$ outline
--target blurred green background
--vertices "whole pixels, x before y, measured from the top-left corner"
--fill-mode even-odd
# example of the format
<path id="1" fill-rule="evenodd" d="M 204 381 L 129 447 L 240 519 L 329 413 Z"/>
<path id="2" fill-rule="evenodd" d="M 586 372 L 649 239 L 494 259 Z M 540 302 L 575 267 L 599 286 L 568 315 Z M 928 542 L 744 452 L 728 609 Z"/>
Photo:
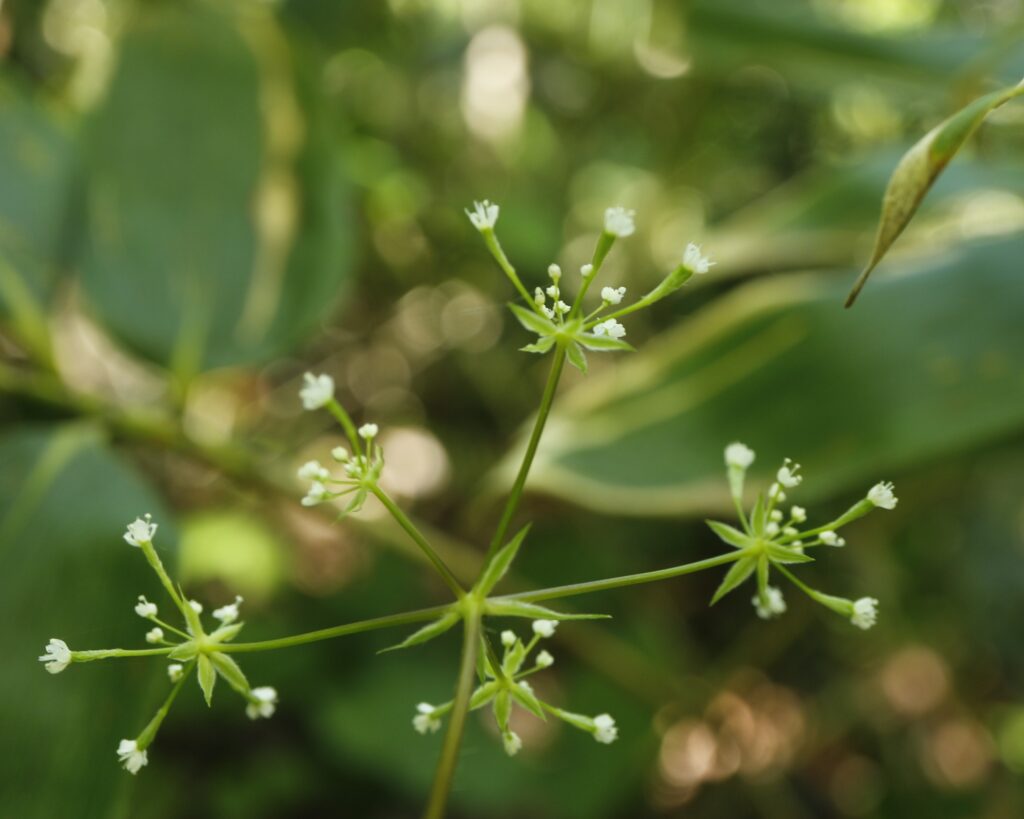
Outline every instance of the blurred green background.
<path id="1" fill-rule="evenodd" d="M 764 624 L 739 593 L 708 609 L 718 572 L 579 600 L 615 620 L 560 628 L 554 668 L 536 681 L 545 697 L 581 713 L 613 712 L 622 734 L 613 747 L 527 716 L 516 724 L 526 748 L 509 761 L 485 720 L 471 718 L 451 805 L 453 817 L 759 818 L 1024 816 L 1024 366 L 1024 154 L 1024 105 L 1002 108 L 949 169 L 851 312 L 840 303 L 870 249 L 883 186 L 899 155 L 933 124 L 978 94 L 1024 75 L 1022 0 L 695 0 L 445 0 L 226 2 L 135 0 L 0 0 L 0 738 L 0 816 L 160 819 L 417 816 L 441 741 L 412 733 L 414 704 L 448 698 L 455 676 L 457 637 L 378 658 L 401 634 L 382 632 L 242 659 L 252 682 L 277 686 L 283 700 L 274 720 L 252 724 L 226 689 L 208 710 L 190 683 L 135 779 L 117 768 L 116 740 L 138 733 L 167 689 L 163 662 L 93 663 L 51 678 L 33 659 L 52 635 L 77 648 L 141 645 L 144 626 L 131 611 L 136 595 L 160 590 L 120 533 L 135 514 L 153 512 L 164 557 L 208 607 L 245 595 L 246 638 L 262 639 L 444 601 L 445 592 L 373 507 L 345 524 L 299 506 L 295 466 L 339 440 L 326 418 L 300 412 L 296 392 L 305 368 L 332 373 L 352 414 L 383 425 L 388 487 L 424 524 L 453 534 L 440 542 L 456 571 L 472 577 L 547 365 L 515 351 L 525 340 L 502 306 L 512 296 L 461 210 L 477 197 L 501 203 L 500 237 L 531 288 L 552 259 L 571 270 L 587 258 L 606 205 L 636 207 L 639 230 L 609 257 L 603 281 L 646 293 L 695 240 L 719 262 L 711 274 L 627 325 L 635 356 L 593 355 L 591 376 L 568 373 L 522 516 L 537 521 L 508 589 L 572 582 L 708 557 L 722 548 L 700 521 L 725 509 L 722 445 L 739 438 L 759 451 L 755 484 L 786 454 L 803 463 L 807 479 L 795 497 L 823 521 L 883 478 L 897 482 L 899 509 L 864 520 L 802 577 L 835 594 L 881 598 L 881 624 L 861 634 L 791 590 L 787 615 Z"/>

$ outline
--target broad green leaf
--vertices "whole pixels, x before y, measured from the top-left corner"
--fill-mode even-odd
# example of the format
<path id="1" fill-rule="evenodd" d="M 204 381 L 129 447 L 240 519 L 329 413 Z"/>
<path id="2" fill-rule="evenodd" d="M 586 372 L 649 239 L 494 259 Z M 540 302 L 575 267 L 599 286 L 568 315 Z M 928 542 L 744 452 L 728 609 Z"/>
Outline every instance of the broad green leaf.
<path id="1" fill-rule="evenodd" d="M 458 612 L 451 611 L 419 629 L 399 644 L 384 649 L 377 653 L 385 653 L 406 648 L 426 642 L 448 631 L 462 618 Z"/>
<path id="2" fill-rule="evenodd" d="M 537 604 L 506 598 L 493 598 L 485 602 L 484 610 L 487 615 L 492 616 L 524 617 L 532 619 L 573 620 L 606 619 L 611 615 L 595 614 L 573 614 L 558 612 Z"/>
<path id="3" fill-rule="evenodd" d="M 555 344 L 555 338 L 551 336 L 546 336 L 539 339 L 536 343 L 532 343 L 520 348 L 520 351 L 544 354 L 550 351 Z"/>
<path id="4" fill-rule="evenodd" d="M 211 706 L 213 691 L 215 686 L 217 675 L 214 665 L 209 656 L 205 654 L 199 654 L 197 657 L 197 669 L 198 681 L 207 705 Z"/>
<path id="5" fill-rule="evenodd" d="M 0 236 L 0 317 L 9 317 L 26 341 L 46 345 L 45 309 L 56 279 L 59 255 L 63 252 L 63 230 L 66 224 L 72 169 L 71 142 L 55 116 L 39 101 L 17 87 L 13 81 L 0 77 Z"/>
<path id="6" fill-rule="evenodd" d="M 143 511 L 153 512 L 165 544 L 174 543 L 174 522 L 141 477 L 107 447 L 100 433 L 89 425 L 9 427 L 0 438 L 0 635 L 6 660 L 0 683 L 3 741 L 9 750 L 0 769 L 0 815 L 30 819 L 70 816 L 80 819 L 105 819 L 134 813 L 126 804 L 130 785 L 113 752 L 121 738 L 139 734 L 167 693 L 166 661 L 160 657 L 72 665 L 59 675 L 49 675 L 35 659 L 51 637 L 63 638 L 72 649 L 145 648 L 145 625 L 131 610 L 139 592 L 155 600 L 161 589 L 141 554 L 122 540 L 125 524 Z M 174 554 L 165 545 L 162 557 L 170 568 Z"/>
<path id="7" fill-rule="evenodd" d="M 991 112 L 1008 101 L 1024 93 L 1024 82 L 1016 86 L 987 94 L 971 103 L 938 125 L 913 146 L 903 157 L 893 173 L 883 198 L 882 211 L 875 245 L 870 261 L 858 278 L 846 300 L 847 308 L 852 305 L 872 272 L 910 221 L 921 202 L 939 175 L 971 135 Z"/>
<path id="8" fill-rule="evenodd" d="M 138 352 L 171 368 L 184 380 L 209 367 L 262 360 L 289 349 L 316 329 L 334 304 L 347 276 L 349 245 L 345 187 L 316 89 L 315 69 L 293 53 L 269 10 L 251 5 L 243 11 L 227 3 L 142 4 L 134 8 L 119 39 L 120 51 L 109 89 L 85 130 L 85 251 L 82 265 L 85 295 L 108 329 Z"/>
<path id="9" fill-rule="evenodd" d="M 803 505 L 851 489 L 859 494 L 898 471 L 1011 433 L 1024 425 L 1024 388 L 1018 363 L 1024 344 L 1024 288 L 1020 288 L 1020 258 L 1024 257 L 1024 236 L 964 244 L 879 281 L 855 311 L 841 311 L 842 281 L 808 275 L 785 276 L 741 286 L 607 372 L 581 383 L 556 404 L 527 486 L 612 515 L 666 515 L 722 513 L 732 506 L 722 459 L 723 446 L 739 439 L 756 449 L 758 457 L 747 478 L 751 490 L 766 488 L 786 455 L 802 463 L 805 480 L 787 501 Z M 505 484 L 519 463 L 511 454 L 492 483 Z"/>
<path id="10" fill-rule="evenodd" d="M 521 529 L 509 542 L 497 552 L 488 564 L 476 585 L 480 593 L 486 597 L 505 575 L 516 556 L 521 545 L 529 531 L 530 525 L 528 524 Z"/>
<path id="11" fill-rule="evenodd" d="M 710 605 L 714 605 L 724 596 L 748 579 L 757 567 L 758 559 L 755 555 L 741 558 L 732 565 L 712 597 Z"/>
<path id="12" fill-rule="evenodd" d="M 531 309 L 526 308 L 514 303 L 509 303 L 508 307 L 517 319 L 524 329 L 542 336 L 549 336 L 557 333 L 558 329 L 554 323 Z"/>
<path id="13" fill-rule="evenodd" d="M 707 519 L 706 523 L 718 537 L 726 543 L 740 549 L 748 548 L 755 542 L 754 539 L 743 532 L 727 524 Z"/>

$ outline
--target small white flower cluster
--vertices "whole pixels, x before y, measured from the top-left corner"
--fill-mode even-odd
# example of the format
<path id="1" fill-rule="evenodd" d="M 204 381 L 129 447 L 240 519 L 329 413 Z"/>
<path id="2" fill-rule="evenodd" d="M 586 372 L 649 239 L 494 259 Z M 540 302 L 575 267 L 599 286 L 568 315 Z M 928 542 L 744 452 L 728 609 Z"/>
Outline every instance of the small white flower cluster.
<path id="1" fill-rule="evenodd" d="M 223 625 L 228 625 L 234 623 L 238 618 L 240 613 L 239 608 L 244 599 L 240 596 L 236 596 L 234 602 L 216 609 L 212 612 L 212 616 L 216 619 Z"/>
<path id="2" fill-rule="evenodd" d="M 335 386 L 333 378 L 326 374 L 315 375 L 307 371 L 303 376 L 304 384 L 299 393 L 304 409 L 310 411 L 317 410 L 325 406 L 333 400 Z"/>
<path id="3" fill-rule="evenodd" d="M 277 690 L 269 686 L 254 687 L 249 693 L 250 698 L 246 708 L 246 714 L 250 720 L 255 720 L 261 718 L 268 719 L 275 713 L 278 700 Z"/>
<path id="4" fill-rule="evenodd" d="M 702 275 L 706 274 L 715 263 L 702 253 L 700 246 L 692 242 L 687 245 L 684 251 L 682 259 L 683 266 L 691 272 L 695 274 Z"/>
<path id="5" fill-rule="evenodd" d="M 466 213 L 472 224 L 477 230 L 483 232 L 487 230 L 493 230 L 499 215 L 499 206 L 485 199 L 479 202 L 474 202 L 474 210 L 471 212 L 467 210 Z"/>
<path id="6" fill-rule="evenodd" d="M 562 272 L 559 265 L 552 263 L 548 268 L 548 275 L 552 283 L 545 289 L 537 287 L 534 292 L 534 302 L 544 316 L 552 321 L 564 322 L 565 317 L 573 308 L 561 298 L 560 281 L 562 277 Z M 547 298 L 552 298 L 552 307 L 547 307 Z"/>
<path id="7" fill-rule="evenodd" d="M 351 438 L 356 445 L 356 436 L 364 442 L 362 451 L 351 454 L 341 445 L 331 450 L 332 459 L 343 465 L 344 478 L 334 478 L 330 470 L 316 460 L 309 460 L 297 469 L 298 479 L 311 482 L 307 492 L 301 501 L 302 505 L 309 507 L 352 494 L 353 498 L 341 514 L 345 515 L 360 510 L 370 488 L 379 478 L 384 465 L 382 448 L 374 443 L 380 428 L 374 423 L 363 423 Z M 307 398 L 306 387 L 300 393 L 305 409 L 315 409 L 325 404 Z M 328 376 L 313 376 L 307 373 L 307 380 L 313 383 Z M 336 484 L 340 487 L 339 491 L 332 491 L 329 484 Z"/>
<path id="8" fill-rule="evenodd" d="M 805 549 L 818 546 L 843 547 L 847 541 L 838 534 L 838 529 L 877 508 L 892 509 L 898 504 L 891 483 L 883 482 L 872 487 L 864 498 L 831 523 L 808 529 L 801 528 L 807 521 L 806 508 L 792 505 L 787 514 L 777 506 L 786 500 L 786 491 L 797 488 L 803 481 L 800 465 L 787 458 L 777 471 L 765 497 L 759 497 L 749 518 L 743 512 L 743 490 L 746 473 L 755 461 L 755 452 L 743 443 L 735 442 L 725 447 L 724 456 L 731 494 L 741 518 L 742 531 L 722 523 L 712 521 L 712 528 L 726 543 L 741 551 L 736 564 L 716 594 L 716 599 L 727 593 L 753 574 L 757 566 L 773 566 L 813 599 L 849 618 L 853 624 L 863 629 L 872 627 L 877 619 L 878 600 L 867 597 L 854 601 L 823 594 L 808 587 L 791 574 L 787 565 L 806 561 Z M 767 620 L 786 612 L 786 605 L 781 589 L 767 584 L 767 572 L 758 572 L 758 592 L 750 599 L 759 617 Z"/>
<path id="9" fill-rule="evenodd" d="M 122 739 L 119 744 L 117 752 L 120 761 L 125 769 L 134 775 L 144 766 L 148 763 L 148 756 L 146 750 L 139 747 L 137 741 L 133 739 Z"/>
<path id="10" fill-rule="evenodd" d="M 485 665 L 485 680 L 473 693 L 470 702 L 474 711 L 491 703 L 505 752 L 512 757 L 522 749 L 522 739 L 508 724 L 513 703 L 539 717 L 549 712 L 574 726 L 591 733 L 597 741 L 606 744 L 613 742 L 617 737 L 617 728 L 614 720 L 608 713 L 591 718 L 561 710 L 538 699 L 527 677 L 554 664 L 554 657 L 548 650 L 542 650 L 537 653 L 532 667 L 523 669 L 527 659 L 540 640 L 554 637 L 559 622 L 551 619 L 535 619 L 530 626 L 534 636 L 527 642 L 523 642 L 513 630 L 503 630 L 499 637 L 504 650 L 500 665 L 497 670 L 488 660 Z M 436 733 L 441 727 L 443 716 L 453 708 L 453 701 L 436 706 L 426 702 L 418 703 L 412 722 L 413 728 L 420 734 Z"/>
<path id="11" fill-rule="evenodd" d="M 147 513 L 143 518 L 137 518 L 127 526 L 124 536 L 125 541 L 131 545 L 136 547 L 140 547 L 144 544 L 151 544 L 153 538 L 159 526 L 151 521 L 151 515 Z"/>
<path id="12" fill-rule="evenodd" d="M 632 235 L 635 231 L 634 210 L 628 210 L 620 206 L 607 208 L 604 215 L 604 228 L 605 232 L 618 238 L 625 238 Z"/>

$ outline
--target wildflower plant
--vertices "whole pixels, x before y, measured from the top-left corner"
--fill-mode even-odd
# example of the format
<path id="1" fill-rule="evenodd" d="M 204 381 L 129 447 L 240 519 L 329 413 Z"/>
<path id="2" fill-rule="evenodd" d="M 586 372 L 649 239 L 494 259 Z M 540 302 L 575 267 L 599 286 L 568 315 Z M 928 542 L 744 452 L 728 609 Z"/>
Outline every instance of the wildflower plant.
<path id="1" fill-rule="evenodd" d="M 480 573 L 470 584 L 457 578 L 430 541 L 379 483 L 386 467 L 376 422 L 357 424 L 335 396 L 335 385 L 330 375 L 306 373 L 299 397 L 306 411 L 327 411 L 339 424 L 349 445 L 330 450 L 330 467 L 314 459 L 300 466 L 298 477 L 310 485 L 301 503 L 310 507 L 327 505 L 342 518 L 358 511 L 373 495 L 415 544 L 450 591 L 451 600 L 438 605 L 259 642 L 240 642 L 242 597 L 215 608 L 204 624 L 202 604 L 189 598 L 167 572 L 154 546 L 158 525 L 148 514 L 128 524 L 123 539 L 149 563 L 174 613 L 162 620 L 160 605 L 139 594 L 133 610 L 149 627 L 142 636 L 149 648 L 74 650 L 58 638 L 51 639 L 40 659 L 49 673 L 58 674 L 74 664 L 112 658 L 157 658 L 165 663 L 170 691 L 150 721 L 134 737 L 122 739 L 115 752 L 126 771 L 135 774 L 148 764 L 150 747 L 178 695 L 193 675 L 208 705 L 220 678 L 240 698 L 249 719 L 270 718 L 278 706 L 278 693 L 269 686 L 252 687 L 233 654 L 276 650 L 378 629 L 419 626 L 387 651 L 417 647 L 460 627 L 462 634 L 461 657 L 452 696 L 437 704 L 421 702 L 413 708 L 412 730 L 428 737 L 445 729 L 437 771 L 425 813 L 427 818 L 443 817 L 468 712 L 488 708 L 506 753 L 515 756 L 524 744 L 509 722 L 514 709 L 522 710 L 541 720 L 557 719 L 607 745 L 618 738 L 618 727 L 612 714 L 583 715 L 544 700 L 530 682 L 556 662 L 545 642 L 559 632 L 571 637 L 571 621 L 605 616 L 564 611 L 544 604 L 573 596 L 658 581 L 718 567 L 729 567 L 711 602 L 716 603 L 754 575 L 757 583 L 752 600 L 757 616 L 766 619 L 781 615 L 787 607 L 781 590 L 769 582 L 774 571 L 816 601 L 865 629 L 875 624 L 878 603 L 873 597 L 850 600 L 821 593 L 797 578 L 790 567 L 813 561 L 818 546 L 843 547 L 839 529 L 876 508 L 891 509 L 897 504 L 891 484 L 880 483 L 838 519 L 807 528 L 808 513 L 800 506 L 784 507 L 788 494 L 804 480 L 799 465 L 787 460 L 766 492 L 759 492 L 749 514 L 744 511 L 744 483 L 756 454 L 744 444 L 732 443 L 725 448 L 726 475 L 739 526 L 709 520 L 710 528 L 729 548 L 717 556 L 658 570 L 512 593 L 498 592 L 503 580 L 529 537 L 529 524 L 509 536 L 566 360 L 585 374 L 588 352 L 629 352 L 623 319 L 681 289 L 693 275 L 706 275 L 714 263 L 694 244 L 686 245 L 679 262 L 656 287 L 627 305 L 625 286 L 597 284 L 604 261 L 617 242 L 635 233 L 634 211 L 609 207 L 591 259 L 570 278 L 554 263 L 531 292 L 507 258 L 496 236 L 499 206 L 484 200 L 466 214 L 520 298 L 508 306 L 521 327 L 535 337 L 521 349 L 553 359 L 522 461 L 485 554 Z M 494 620 L 511 621 L 520 627 L 490 628 Z M 600 297 L 587 300 L 593 289 Z"/>

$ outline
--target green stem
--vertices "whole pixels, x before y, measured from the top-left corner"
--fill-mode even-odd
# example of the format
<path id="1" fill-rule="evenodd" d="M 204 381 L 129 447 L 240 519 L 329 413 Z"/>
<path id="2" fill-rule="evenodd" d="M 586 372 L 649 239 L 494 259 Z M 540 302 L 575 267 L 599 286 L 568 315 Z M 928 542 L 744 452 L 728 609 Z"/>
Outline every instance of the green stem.
<path id="1" fill-rule="evenodd" d="M 424 815 L 424 819 L 443 819 L 456 767 L 469 705 L 476 679 L 476 659 L 481 627 L 481 615 L 477 607 L 465 617 L 464 639 L 457 685 L 451 714 L 428 803 Z"/>
<path id="2" fill-rule="evenodd" d="M 509 261 L 502 248 L 493 229 L 485 229 L 480 232 L 488 249 L 502 270 L 531 309 L 539 315 L 543 315 L 530 293 L 526 289 L 519 278 L 517 273 Z"/>
<path id="3" fill-rule="evenodd" d="M 456 597 L 460 599 L 465 596 L 465 591 L 444 562 L 431 546 L 424 536 L 408 518 L 388 494 L 375 484 L 371 484 L 371 490 L 401 527 L 407 532 L 412 540 L 418 545 Z"/>
<path id="4" fill-rule="evenodd" d="M 194 663 L 190 663 L 182 672 L 180 679 L 176 682 L 162 705 L 151 720 L 139 735 L 137 739 L 140 750 L 144 750 L 151 744 L 170 708 L 191 672 Z"/>
<path id="5" fill-rule="evenodd" d="M 187 604 L 179 594 L 156 552 L 152 543 L 148 541 L 144 541 L 139 545 L 147 561 L 159 578 L 165 589 L 179 609 L 185 616 L 188 620 L 188 615 L 185 611 Z"/>
<path id="6" fill-rule="evenodd" d="M 276 639 L 245 643 L 224 643 L 217 650 L 224 653 L 256 652 L 291 647 L 378 629 L 409 624 L 434 619 L 448 612 L 450 607 L 446 605 L 427 608 L 365 620 Z"/>
<path id="7" fill-rule="evenodd" d="M 742 557 L 744 553 L 736 551 L 727 553 L 711 558 L 664 569 L 554 587 L 533 591 L 520 593 L 491 599 L 497 602 L 504 599 L 531 602 L 535 602 L 572 596 L 668 579 L 731 563 Z"/>
<path id="8" fill-rule="evenodd" d="M 351 418 L 341 405 L 336 399 L 332 398 L 325 406 L 343 428 L 346 435 L 353 450 L 352 455 L 353 458 L 358 458 L 361 452 L 357 430 Z"/>
<path id="9" fill-rule="evenodd" d="M 494 536 L 487 551 L 487 558 L 490 559 L 503 545 L 509 527 L 517 509 L 546 423 L 551 409 L 559 380 L 564 367 L 566 356 L 563 348 L 557 348 L 538 412 L 525 454 Z"/>
<path id="10" fill-rule="evenodd" d="M 154 617 L 147 618 L 157 625 L 187 640 L 193 639 L 192 635 L 190 635 L 165 622 L 154 616 Z"/>
<path id="11" fill-rule="evenodd" d="M 164 648 L 142 649 L 123 649 L 117 648 L 113 649 L 93 650 L 72 651 L 72 659 L 74 663 L 85 662 L 113 658 L 122 658 L 167 655 L 175 648 L 171 646 Z"/>

